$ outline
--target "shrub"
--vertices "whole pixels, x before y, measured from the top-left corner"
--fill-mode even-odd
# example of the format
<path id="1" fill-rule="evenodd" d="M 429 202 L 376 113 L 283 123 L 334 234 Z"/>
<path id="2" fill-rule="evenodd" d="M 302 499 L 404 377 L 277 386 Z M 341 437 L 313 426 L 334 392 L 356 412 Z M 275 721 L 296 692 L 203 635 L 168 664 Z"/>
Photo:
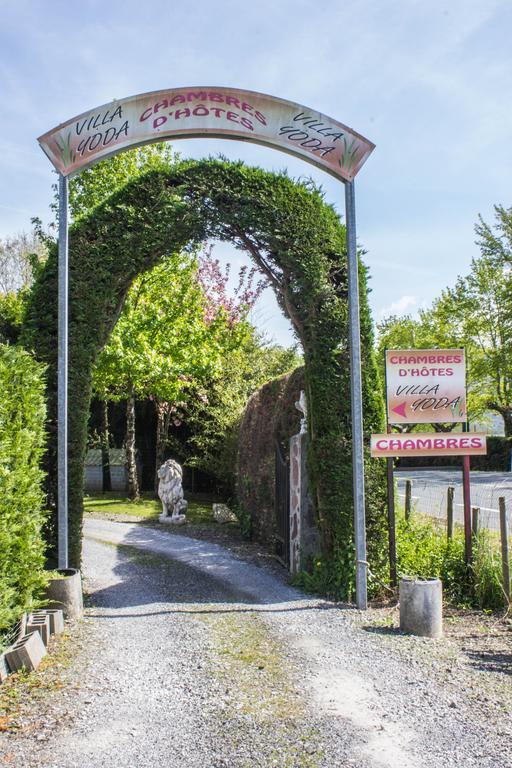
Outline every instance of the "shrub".
<path id="1" fill-rule="evenodd" d="M 474 471 L 508 471 L 510 467 L 512 446 L 512 439 L 507 437 L 489 435 L 487 438 L 487 455 L 471 456 L 471 469 Z M 438 467 L 462 467 L 462 456 L 451 456 L 447 457 L 439 456 L 437 457 L 424 457 L 420 459 L 412 457 L 403 457 L 397 460 L 396 464 L 397 468 L 418 466 L 435 468 Z"/>
<path id="2" fill-rule="evenodd" d="M 0 345 L 0 388 L 2 395 L 0 399 L 0 647 L 2 634 L 18 619 L 22 612 L 32 606 L 44 582 L 44 548 L 41 531 L 45 520 L 42 489 L 43 473 L 39 467 L 45 443 L 44 425 L 46 416 L 44 397 L 43 366 L 35 362 L 28 353 L 16 347 Z"/>
<path id="3" fill-rule="evenodd" d="M 473 539 L 473 561 L 469 570 L 465 567 L 464 554 L 464 533 L 462 527 L 456 527 L 453 539 L 448 541 L 444 527 L 436 521 L 413 514 L 407 523 L 402 513 L 398 515 L 397 522 L 397 575 L 421 578 L 437 577 L 442 579 L 445 598 L 458 605 L 470 605 L 485 610 L 498 611 L 506 606 L 506 598 L 501 582 L 501 560 L 497 541 L 489 530 L 481 530 Z"/>

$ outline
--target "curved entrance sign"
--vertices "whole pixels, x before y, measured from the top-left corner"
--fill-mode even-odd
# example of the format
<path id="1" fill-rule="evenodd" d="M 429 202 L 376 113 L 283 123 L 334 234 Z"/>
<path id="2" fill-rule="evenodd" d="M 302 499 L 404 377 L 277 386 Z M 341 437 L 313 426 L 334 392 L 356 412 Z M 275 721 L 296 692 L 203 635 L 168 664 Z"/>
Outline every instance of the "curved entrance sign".
<path id="1" fill-rule="evenodd" d="M 95 108 L 65 122 L 37 139 L 42 148 L 58 171 L 65 176 L 70 176 L 95 162 L 128 148 L 164 140 L 195 137 L 226 138 L 263 144 L 296 156 L 342 180 L 351 182 L 374 148 L 374 144 L 336 120 L 301 105 L 260 93 L 229 88 L 193 87 L 156 91 L 130 97 Z"/>
<path id="2" fill-rule="evenodd" d="M 374 147 L 371 142 L 336 120 L 301 105 L 257 92 L 221 87 L 190 87 L 150 92 L 115 101 L 84 113 L 56 127 L 39 138 L 39 143 L 59 173 L 59 282 L 58 343 L 58 524 L 59 568 L 68 568 L 67 423 L 68 351 L 68 178 L 99 161 L 127 149 L 163 140 L 198 137 L 225 138 L 257 143 L 291 154 L 329 173 L 344 183 L 347 245 L 349 329 L 350 342 L 353 475 L 354 495 L 354 533 L 356 556 L 356 598 L 359 609 L 367 608 L 367 569 L 366 556 L 360 325 L 359 316 L 358 262 L 356 244 L 354 178 Z"/>

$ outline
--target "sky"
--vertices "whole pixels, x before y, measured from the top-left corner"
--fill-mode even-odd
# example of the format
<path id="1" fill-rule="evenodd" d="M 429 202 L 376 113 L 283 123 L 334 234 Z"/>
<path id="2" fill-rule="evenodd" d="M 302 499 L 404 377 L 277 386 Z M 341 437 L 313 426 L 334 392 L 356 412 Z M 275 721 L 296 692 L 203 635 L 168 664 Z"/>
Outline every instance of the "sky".
<path id="1" fill-rule="evenodd" d="M 357 236 L 370 271 L 371 305 L 376 322 L 390 314 L 416 313 L 470 268 L 471 259 L 479 254 L 473 229 L 479 214 L 492 223 L 495 203 L 511 207 L 512 127 L 510 31 L 512 27 L 511 0 L 349 0 L 261 0 L 251 3 L 229 0 L 196 0 L 188 3 L 171 0 L 80 0 L 0 0 L 0 238 L 28 229 L 33 215 L 49 222 L 54 173 L 36 138 L 63 121 L 101 104 L 146 91 L 183 86 L 229 86 L 267 93 L 302 104 L 337 119 L 377 145 L 356 178 Z M 239 142 L 191 139 L 174 142 L 183 157 L 226 156 L 271 170 L 286 169 L 293 178 L 309 177 L 324 188 L 327 201 L 344 213 L 342 184 L 313 166 L 275 150 Z M 286 345 L 293 340 L 289 326 L 268 291 L 254 311 L 254 320 L 269 336 Z M 237 266 L 249 260 L 226 245 L 217 246 L 217 255 Z"/>

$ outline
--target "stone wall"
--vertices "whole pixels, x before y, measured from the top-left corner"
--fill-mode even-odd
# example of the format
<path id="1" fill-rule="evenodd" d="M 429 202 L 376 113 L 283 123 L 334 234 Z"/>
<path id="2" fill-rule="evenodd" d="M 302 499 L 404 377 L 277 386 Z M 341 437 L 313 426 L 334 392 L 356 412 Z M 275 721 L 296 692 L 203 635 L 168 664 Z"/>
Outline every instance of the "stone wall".
<path id="1" fill-rule="evenodd" d="M 289 447 L 289 438 L 299 432 L 301 416 L 295 405 L 304 386 L 304 370 L 301 366 L 291 373 L 271 381 L 262 387 L 250 398 L 243 416 L 240 429 L 237 462 L 237 489 L 238 501 L 251 518 L 253 538 L 269 546 L 273 544 L 274 526 L 275 458 L 275 447 L 277 440 L 287 454 Z"/>

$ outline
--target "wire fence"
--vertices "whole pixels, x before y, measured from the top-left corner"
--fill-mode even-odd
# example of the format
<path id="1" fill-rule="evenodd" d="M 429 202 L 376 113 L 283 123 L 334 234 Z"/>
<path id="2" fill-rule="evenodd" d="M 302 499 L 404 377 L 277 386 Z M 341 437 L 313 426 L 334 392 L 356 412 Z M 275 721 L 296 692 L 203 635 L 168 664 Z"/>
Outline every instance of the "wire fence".
<path id="1" fill-rule="evenodd" d="M 0 634 L 0 653 L 13 644 L 22 637 L 25 631 L 26 623 L 26 614 L 23 614 L 20 620 L 8 630 L 6 630 Z"/>
<path id="2" fill-rule="evenodd" d="M 454 470 L 446 471 L 439 470 L 409 471 L 402 471 L 395 472 L 398 496 L 397 501 L 400 507 L 405 507 L 406 481 L 410 481 L 412 509 L 421 514 L 434 518 L 442 524 L 447 525 L 448 496 L 449 488 L 453 488 L 453 512 L 454 524 L 464 525 L 464 511 L 462 481 L 462 472 Z M 478 508 L 479 527 L 498 532 L 500 528 L 499 498 L 504 497 L 509 531 L 512 531 L 512 477 L 505 473 L 495 473 L 479 472 L 471 474 L 471 508 Z"/>

